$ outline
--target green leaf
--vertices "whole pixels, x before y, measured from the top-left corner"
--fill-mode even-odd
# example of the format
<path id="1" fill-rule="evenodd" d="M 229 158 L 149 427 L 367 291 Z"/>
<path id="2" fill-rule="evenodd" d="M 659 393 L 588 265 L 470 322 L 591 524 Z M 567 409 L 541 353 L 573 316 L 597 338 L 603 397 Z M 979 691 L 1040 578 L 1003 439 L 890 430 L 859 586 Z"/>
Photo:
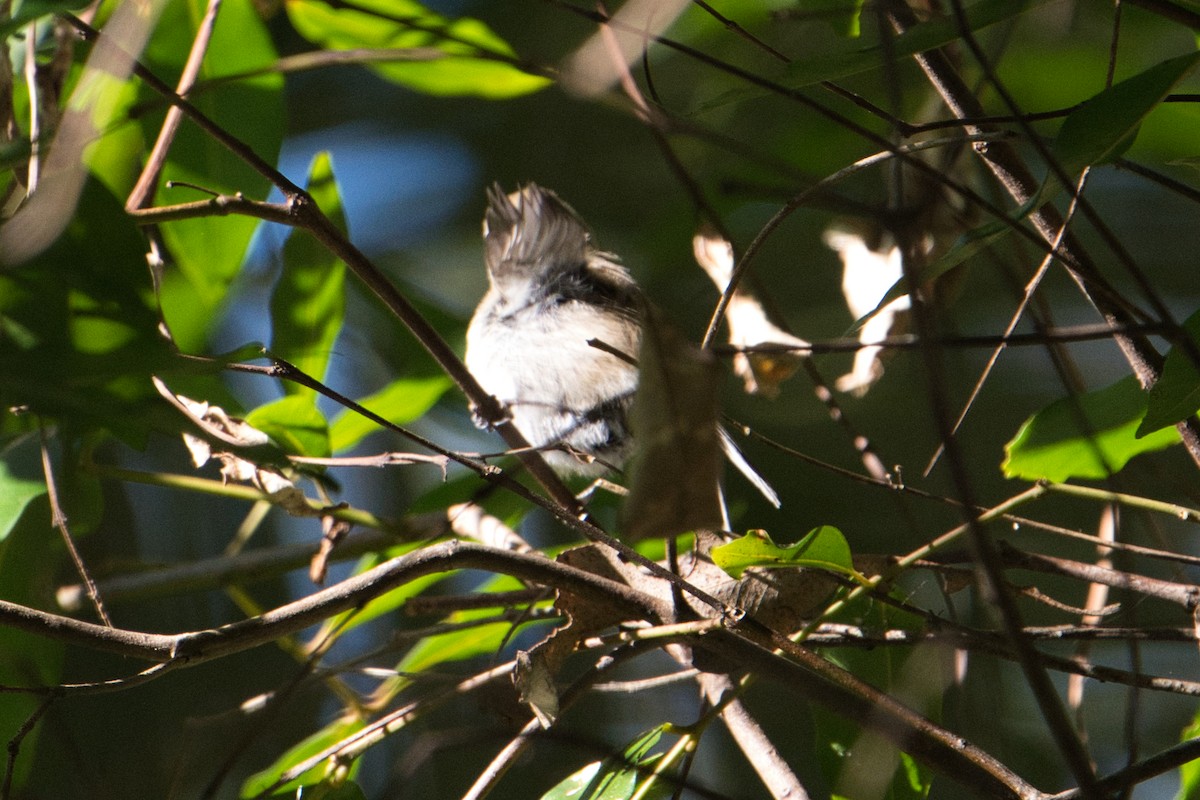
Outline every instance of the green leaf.
<path id="1" fill-rule="evenodd" d="M 446 574 L 436 573 L 409 580 L 400 586 L 373 599 L 360 608 L 350 610 L 329 618 L 322 626 L 321 630 L 313 639 L 320 642 L 327 636 L 341 636 L 359 626 L 399 609 L 410 599 L 417 596 L 445 578 Z M 354 573 L 359 574 L 375 567 L 387 560 L 411 551 L 417 545 L 408 545 L 403 547 L 389 549 L 386 553 L 372 553 L 359 560 Z"/>
<path id="2" fill-rule="evenodd" d="M 968 231 L 961 236 L 950 249 L 932 262 L 923 266 L 916 277 L 917 286 L 923 286 L 941 277 L 985 249 L 1002 236 L 1012 232 L 1013 226 L 1004 220 L 996 220 Z M 873 310 L 855 322 L 855 327 L 859 328 L 894 300 L 909 294 L 909 282 L 907 276 L 902 276 L 889 289 Z"/>
<path id="3" fill-rule="evenodd" d="M 1175 424 L 1197 413 L 1200 409 L 1200 374 L 1192 360 L 1182 348 L 1173 345 L 1166 357 L 1160 378 L 1151 388 L 1148 398 L 1148 409 L 1135 434 L 1140 438 L 1150 433 Z M 1200 310 L 1183 323 L 1184 334 L 1195 343 L 1200 341 Z"/>
<path id="4" fill-rule="evenodd" d="M 51 526 L 49 504 L 44 495 L 26 504 L 21 516 L 10 525 L 7 538 L 0 542 L 0 599 L 35 608 L 55 608 L 53 589 L 57 584 L 62 554 L 61 539 Z M 63 643 L 48 637 L 0 625 L 0 687 L 50 687 L 62 683 L 66 649 Z M 41 735 L 53 736 L 53 729 L 43 724 L 35 726 L 22 743 L 12 780 L 15 796 L 26 796 L 23 787 L 28 783 L 32 785 L 30 794 L 37 795 L 37 772 L 32 767 L 40 762 L 37 752 Z M 28 721 L 45 699 L 41 693 L 6 692 L 0 706 L 0 727 L 8 738 Z"/>
<path id="5" fill-rule="evenodd" d="M 1126 150 L 1133 141 L 1141 122 L 1200 61 L 1200 52 L 1192 52 L 1160 63 L 1132 77 L 1115 84 L 1091 98 L 1065 118 L 1052 147 L 1053 153 L 1068 174 L 1074 176 L 1087 166 L 1113 160 Z"/>
<path id="6" fill-rule="evenodd" d="M 224 299 L 230 283 L 239 271 L 258 220 L 240 215 L 200 217 L 163 223 L 162 228 L 169 249 L 192 289 L 188 298 L 164 295 L 163 304 L 168 323 L 173 324 L 173 313 L 192 314 L 195 302 L 210 315 Z M 271 165 L 277 161 L 286 114 L 282 97 L 283 77 L 269 72 L 218 85 L 191 98 L 201 111 Z M 204 187 L 205 193 L 184 187 L 161 190 L 157 201 L 174 203 L 206 199 L 209 191 L 227 194 L 241 193 L 252 199 L 264 199 L 270 187 L 268 180 L 192 123 L 180 126 L 163 169 L 163 179 Z M 225 0 L 201 69 L 201 81 L 266 69 L 278 59 L 270 37 L 251 0 Z M 206 6 L 205 0 L 171 0 L 166 6 L 146 53 L 157 75 L 171 75 L 180 73 Z M 153 141 L 163 120 L 160 114 L 149 114 L 142 121 L 147 139 Z"/>
<path id="7" fill-rule="evenodd" d="M 325 750 L 361 730 L 366 725 L 362 720 L 342 718 L 332 722 L 292 747 L 268 767 L 250 776 L 242 785 L 240 794 L 242 798 L 256 797 L 271 788 L 283 773 L 314 755 Z M 297 788 L 320 784 L 335 767 L 326 761 L 310 769 L 297 778 L 274 791 L 274 795 L 296 795 Z M 357 770 L 360 762 L 356 760 L 350 769 L 350 779 Z"/>
<path id="8" fill-rule="evenodd" d="M 151 418 L 148 409 L 161 403 L 149 382 L 149 376 L 178 362 L 159 332 L 150 279 L 144 260 L 145 242 L 118 201 L 98 181 L 86 180 L 75 217 L 57 241 L 30 261 L 0 273 L 0 409 L 19 406 L 67 425 L 71 430 L 106 429 L 137 445 L 144 439 Z M 0 424 L 9 433 L 25 424 L 6 414 Z"/>
<path id="9" fill-rule="evenodd" d="M 453 384 L 445 375 L 439 375 L 426 378 L 397 379 L 384 388 L 358 401 L 362 406 L 397 425 L 404 425 L 422 417 Z M 376 423 L 347 408 L 335 418 L 330 429 L 330 439 L 333 452 L 339 452 L 354 446 L 371 433 L 381 430 Z"/>
<path id="10" fill-rule="evenodd" d="M 430 11 L 414 0 L 358 0 L 352 3 L 341 0 L 291 0 L 286 5 L 289 18 L 300 35 L 329 50 L 372 49 L 409 50 L 408 59 L 399 53 L 394 61 L 368 61 L 369 68 L 388 80 L 418 91 L 435 95 L 472 95 L 490 99 L 505 99 L 540 90 L 551 83 L 547 78 L 526 72 L 516 66 L 513 50 L 483 23 L 473 18 L 448 19 Z"/>
<path id="11" fill-rule="evenodd" d="M 630 800 L 638 789 L 640 784 L 649 777 L 647 771 L 660 756 L 650 754 L 662 736 L 666 726 L 660 725 L 638 736 L 618 754 L 601 761 L 591 763 L 574 773 L 541 796 L 541 800 Z M 657 782 L 641 797 L 648 798 L 665 798 L 671 796 L 672 786 L 662 782 Z"/>
<path id="12" fill-rule="evenodd" d="M 25 0 L 17 4 L 15 12 L 0 21 L 0 39 L 7 38 L 32 22 L 41 18 L 67 11 L 72 11 L 84 8 L 90 4 L 87 0 Z"/>
<path id="13" fill-rule="evenodd" d="M 1200 795 L 1200 760 L 1193 759 L 1179 766 L 1179 776 L 1180 786 L 1174 800 L 1196 800 Z M 1200 711 L 1193 718 L 1193 722 L 1181 732 L 1180 741 L 1185 742 L 1200 737 Z"/>
<path id="14" fill-rule="evenodd" d="M 2 545 L 31 502 L 40 496 L 45 495 L 47 490 L 40 463 L 40 451 L 37 436 L 27 436 L 4 449 L 0 454 L 0 554 L 3 553 Z"/>
<path id="15" fill-rule="evenodd" d="M 805 0 L 798 4 L 802 13 L 820 20 L 831 27 L 837 35 L 849 38 L 858 38 L 861 34 L 861 15 L 865 0 Z"/>
<path id="16" fill-rule="evenodd" d="M 476 502 L 475 496 L 479 494 L 479 478 L 475 473 L 467 472 L 443 482 L 435 484 L 426 492 L 412 502 L 408 509 L 409 514 L 443 513 L 450 505 L 466 502 Z M 486 513 L 499 519 L 510 527 L 517 527 L 521 520 L 530 510 L 530 504 L 513 492 L 486 493 L 477 500 Z"/>
<path id="17" fill-rule="evenodd" d="M 1171 427 L 1137 438 L 1137 430 L 1147 411 L 1147 395 L 1132 375 L 1106 388 L 1090 392 L 1077 398 L 1063 398 L 1040 410 L 1024 423 L 1013 440 L 1007 444 L 1003 470 L 1007 477 L 1059 482 L 1072 478 L 1104 478 L 1118 471 L 1135 455 L 1165 448 L 1179 441 L 1179 434 Z"/>
<path id="18" fill-rule="evenodd" d="M 291 395 L 261 406 L 248 413 L 245 421 L 266 434 L 289 454 L 321 458 L 330 456 L 328 428 L 325 418 L 317 407 L 314 398 L 296 395 Z"/>
<path id="19" fill-rule="evenodd" d="M 892 61 L 901 61 L 912 55 L 947 45 L 959 39 L 961 34 L 956 21 L 948 15 L 934 18 L 915 25 L 886 44 L 877 44 L 843 53 L 826 54 L 818 58 L 796 59 L 788 68 L 787 79 L 788 85 L 803 86 L 840 78 L 880 68 Z M 970 30 L 976 31 L 1020 15 L 1051 0 L 982 0 L 966 7 L 967 25 Z"/>
<path id="20" fill-rule="evenodd" d="M 492 655 L 499 651 L 511 633 L 513 626 L 506 621 L 469 627 L 463 630 L 429 637 L 421 640 L 397 666 L 398 671 L 406 673 L 419 673 L 441 663 L 460 661 L 484 655 Z M 494 609 L 484 612 L 474 612 L 475 616 L 494 616 Z M 464 618 L 452 618 L 451 622 L 467 620 Z"/>
<path id="21" fill-rule="evenodd" d="M 784 546 L 776 545 L 765 531 L 759 530 L 751 531 L 740 538 L 712 549 L 711 554 L 713 562 L 735 578 L 740 578 L 746 569 L 752 567 L 804 567 L 822 569 L 852 576 L 858 575 L 853 566 L 850 548 L 841 532 L 833 526 L 822 526 L 812 530 L 797 543 Z"/>
<path id="22" fill-rule="evenodd" d="M 323 381 L 336 338 L 342 328 L 345 312 L 345 265 L 306 231 L 293 228 L 284 246 L 282 270 L 271 299 L 272 339 L 271 354 L 290 362 L 306 374 Z M 310 167 L 307 189 L 323 213 L 345 234 L 346 228 L 342 205 L 329 154 L 323 151 L 315 156 Z M 293 382 L 284 382 L 285 391 L 291 394 L 313 396 L 316 390 Z"/>
<path id="23" fill-rule="evenodd" d="M 398 671 L 404 673 L 419 673 L 443 663 L 477 657 L 495 655 L 513 633 L 513 622 L 502 621 L 426 637 L 416 644 L 404 657 L 397 666 Z M 495 576 L 475 590 L 480 593 L 510 591 L 524 588 L 520 582 L 508 576 Z M 494 617 L 498 611 L 493 608 L 482 608 L 454 612 L 443 621 L 453 624 Z"/>

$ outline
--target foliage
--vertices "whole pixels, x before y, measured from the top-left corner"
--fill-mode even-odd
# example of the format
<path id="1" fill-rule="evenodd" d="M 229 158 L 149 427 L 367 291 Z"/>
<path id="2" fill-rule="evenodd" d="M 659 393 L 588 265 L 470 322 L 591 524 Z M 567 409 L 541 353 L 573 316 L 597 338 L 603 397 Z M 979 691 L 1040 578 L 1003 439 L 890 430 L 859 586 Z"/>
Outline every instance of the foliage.
<path id="1" fill-rule="evenodd" d="M 678 797 L 1047 797 L 1069 784 L 1085 796 L 1179 785 L 1179 798 L 1197 794 L 1196 682 L 1182 679 L 1196 642 L 1190 548 L 1200 450 L 1200 318 L 1194 281 L 1196 37 L 1188 3 L 920 2 L 841 0 L 627 4 L 454 4 L 452 13 L 410 0 L 251 0 L 71 3 L 42 0 L 0 5 L 0 695 L 0 737 L 10 745 L 0 797 L 100 796 L 111 783 L 150 797 Z M 466 321 L 485 284 L 477 222 L 486 184 L 534 180 L 555 188 L 591 224 L 596 245 L 623 258 L 651 298 L 632 425 L 640 440 L 622 499 L 597 489 L 583 506 L 541 460 L 469 422 L 488 402 L 459 361 Z M 718 420 L 783 499 L 778 511 L 736 476 L 718 483 Z M 837 291 L 862 263 L 901 265 L 870 283 L 865 310 Z M 903 298 L 908 318 L 877 340 L 878 311 Z M 1156 714 L 1137 711 L 1152 690 Z"/>

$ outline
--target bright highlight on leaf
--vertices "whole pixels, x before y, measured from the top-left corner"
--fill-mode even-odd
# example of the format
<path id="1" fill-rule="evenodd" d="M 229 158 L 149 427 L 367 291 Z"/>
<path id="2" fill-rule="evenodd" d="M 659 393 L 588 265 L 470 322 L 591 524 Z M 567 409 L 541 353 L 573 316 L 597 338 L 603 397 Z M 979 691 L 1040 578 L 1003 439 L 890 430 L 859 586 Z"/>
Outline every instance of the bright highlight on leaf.
<path id="1" fill-rule="evenodd" d="M 436 403 L 452 384 L 446 376 L 438 375 L 426 378 L 397 379 L 379 391 L 359 400 L 359 404 L 394 424 L 403 425 L 421 417 Z M 357 444 L 368 435 L 381 429 L 380 425 L 352 410 L 348 409 L 341 412 L 333 421 L 330 428 L 330 444 L 333 452 L 341 452 Z"/>
<path id="2" fill-rule="evenodd" d="M 1161 376 L 1149 392 L 1147 412 L 1136 433 L 1139 438 L 1166 427 L 1177 423 L 1200 411 L 1200 372 L 1189 353 L 1183 347 L 1175 346 L 1167 354 Z M 1194 343 L 1200 342 L 1200 310 L 1191 316 L 1183 325 L 1185 333 Z"/>
<path id="3" fill-rule="evenodd" d="M 330 0 L 290 0 L 286 5 L 289 18 L 299 34 L 327 50 L 394 50 L 389 59 L 364 59 L 368 67 L 387 80 L 427 94 L 444 96 L 471 95 L 492 99 L 505 99 L 537 91 L 550 84 L 550 80 L 524 71 L 514 65 L 514 50 L 481 21 L 471 18 L 447 19 L 410 0 Z"/>
<path id="4" fill-rule="evenodd" d="M 543 795 L 540 800 L 630 800 L 638 790 L 639 785 L 649 777 L 647 770 L 660 756 L 649 754 L 663 734 L 666 726 L 660 725 L 644 733 L 631 742 L 620 754 L 615 754 L 602 761 L 592 762 L 567 778 Z M 650 800 L 671 797 L 672 786 L 660 781 L 639 796 Z"/>
<path id="5" fill-rule="evenodd" d="M 311 398 L 292 395 L 260 406 L 247 414 L 245 422 L 267 434 L 286 451 L 295 455 L 323 458 L 330 456 L 328 429 L 325 419 Z"/>
<path id="6" fill-rule="evenodd" d="M 1003 471 L 1008 477 L 1059 482 L 1072 478 L 1103 478 L 1118 471 L 1135 455 L 1162 449 L 1179 441 L 1178 433 L 1171 427 L 1137 438 L 1137 431 L 1147 411 L 1147 396 L 1134 377 L 1130 376 L 1110 386 L 1078 397 L 1059 400 L 1042 409 L 1025 422 L 1013 440 L 1006 445 L 1007 456 L 1003 463 Z"/>
<path id="7" fill-rule="evenodd" d="M 821 569 L 860 578 L 853 565 L 850 548 L 842 533 L 834 526 L 822 526 L 812 530 L 800 541 L 791 545 L 778 546 L 764 530 L 754 530 L 736 540 L 711 549 L 712 561 L 736 579 L 740 578 L 746 569 L 753 567 L 777 568 L 782 567 Z"/>
<path id="8" fill-rule="evenodd" d="M 345 312 L 345 265 L 310 234 L 300 229 L 292 229 L 283 248 L 283 267 L 271 298 L 272 339 L 271 354 L 290 362 L 306 374 L 318 380 L 324 379 L 337 337 L 342 328 Z M 344 233 L 346 228 L 339 188 L 335 179 L 330 155 L 323 151 L 315 156 L 310 167 L 307 190 L 324 214 Z M 315 398 L 315 389 L 285 381 L 283 387 L 288 394 Z"/>
<path id="9" fill-rule="evenodd" d="M 1141 73 L 1118 83 L 1096 95 L 1066 117 L 1053 145 L 1053 152 L 1068 175 L 1074 176 L 1087 166 L 1115 159 L 1130 146 L 1143 119 L 1158 106 L 1175 85 L 1193 70 L 1200 61 L 1199 51 L 1165 61 Z"/>
<path id="10" fill-rule="evenodd" d="M 296 744 L 271 765 L 246 779 L 241 788 L 241 797 L 246 798 L 259 796 L 268 790 L 278 781 L 279 777 L 296 765 L 340 742 L 365 727 L 365 721 L 353 718 L 341 718 L 333 722 Z M 327 760 L 307 771 L 296 779 L 279 788 L 272 796 L 290 795 L 295 797 L 298 788 L 321 784 L 335 767 Z M 360 762 L 355 760 L 350 768 L 348 777 L 353 777 Z"/>
<path id="11" fill-rule="evenodd" d="M 36 454 L 28 442 L 6 449 L 0 456 L 0 555 L 3 551 L 3 543 L 17 524 L 26 507 L 36 498 L 46 493 L 46 485 L 44 481 L 31 476 L 38 474 L 32 469 L 38 464 L 35 460 Z M 25 474 L 21 474 L 23 467 Z"/>

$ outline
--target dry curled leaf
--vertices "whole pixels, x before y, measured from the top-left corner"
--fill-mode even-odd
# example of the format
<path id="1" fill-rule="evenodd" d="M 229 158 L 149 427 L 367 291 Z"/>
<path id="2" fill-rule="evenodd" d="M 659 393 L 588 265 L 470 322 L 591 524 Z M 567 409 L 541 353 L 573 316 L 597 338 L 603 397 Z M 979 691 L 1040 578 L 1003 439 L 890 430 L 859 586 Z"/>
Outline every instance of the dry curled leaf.
<path id="1" fill-rule="evenodd" d="M 862 396 L 883 373 L 881 342 L 900 325 L 911 306 L 911 299 L 907 294 L 897 298 L 875 311 L 889 291 L 904 275 L 900 250 L 887 235 L 871 244 L 861 232 L 831 227 L 823 236 L 824 243 L 837 253 L 843 264 L 842 290 L 850 312 L 857 320 L 876 311 L 858 330 L 859 343 L 863 345 L 856 353 L 851 371 L 836 380 L 836 389 Z"/>
<path id="2" fill-rule="evenodd" d="M 718 434 L 717 363 L 711 354 L 696 347 L 651 309 L 646 313 L 639 359 L 640 377 L 631 415 L 631 425 L 637 445 L 633 462 L 628 497 L 622 508 L 622 532 L 629 542 L 651 537 L 668 537 L 696 529 L 719 525 L 722 518 L 718 490 L 721 450 Z"/>
<path id="3" fill-rule="evenodd" d="M 496 517 L 486 513 L 482 507 L 473 503 L 462 503 L 449 506 L 445 513 L 453 532 L 457 535 L 491 547 L 519 552 L 535 552 L 534 548 L 518 534 Z"/>
<path id="4" fill-rule="evenodd" d="M 513 677 L 514 685 L 518 688 L 520 702 L 529 706 L 543 729 L 549 729 L 559 714 L 559 700 L 553 672 L 544 651 L 536 647 L 529 651 L 518 652 Z"/>
<path id="5" fill-rule="evenodd" d="M 204 437 L 183 433 L 183 440 L 196 467 L 200 468 L 211 460 L 218 461 L 223 480 L 250 484 L 269 495 L 270 499 L 294 515 L 310 516 L 314 513 L 303 493 L 292 480 L 272 466 L 253 462 L 235 453 L 234 449 L 264 448 L 270 445 L 270 438 L 266 434 L 238 418 L 230 415 L 222 408 L 203 401 L 197 401 L 173 392 L 156 376 L 151 379 L 159 393 L 193 422 L 203 433 Z M 220 449 L 213 446 L 214 441 L 229 444 L 231 449 Z"/>
<path id="6" fill-rule="evenodd" d="M 746 392 L 773 397 L 778 394 L 780 384 L 796 372 L 801 358 L 805 357 L 810 343 L 782 329 L 770 320 L 761 302 L 750 291 L 738 286 L 731 296 L 725 314 L 729 332 L 729 342 L 733 347 L 750 349 L 777 347 L 778 351 L 737 352 L 733 359 L 733 372 L 743 379 Z M 709 228 L 703 228 L 693 237 L 693 249 L 696 260 L 713 282 L 719 292 L 725 292 L 731 280 L 735 263 L 732 245 Z"/>

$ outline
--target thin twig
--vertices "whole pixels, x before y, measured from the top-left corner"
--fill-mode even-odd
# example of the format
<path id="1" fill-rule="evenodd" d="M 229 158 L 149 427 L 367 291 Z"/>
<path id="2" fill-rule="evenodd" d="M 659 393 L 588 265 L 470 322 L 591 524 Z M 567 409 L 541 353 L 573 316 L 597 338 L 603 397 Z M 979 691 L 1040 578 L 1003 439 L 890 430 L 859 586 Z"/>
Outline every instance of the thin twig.
<path id="1" fill-rule="evenodd" d="M 96 585 L 110 604 L 141 602 L 167 596 L 217 589 L 226 585 L 251 583 L 307 566 L 321 546 L 317 541 L 250 550 L 234 555 L 224 555 L 100 580 Z M 331 561 L 347 560 L 406 541 L 419 541 L 435 537 L 445 530 L 446 524 L 442 515 L 432 514 L 422 518 L 406 519 L 385 531 L 359 530 L 352 532 L 337 545 L 330 557 Z M 55 594 L 59 607 L 68 612 L 78 611 L 86 592 L 81 584 L 69 584 L 60 587 Z"/>
<path id="2" fill-rule="evenodd" d="M 154 191 L 169 152 L 170 147 L 183 120 L 183 110 L 178 106 L 171 106 L 167 112 L 153 147 L 134 186 L 126 200 L 126 211 L 137 212 L 153 201 Z M 181 97 L 186 97 L 198 76 L 214 30 L 221 0 L 209 0 L 205 12 L 198 25 L 189 54 L 174 92 Z"/>
<path id="3" fill-rule="evenodd" d="M 22 742 L 34 729 L 37 723 L 59 697 L 59 693 L 51 693 L 46 696 L 38 706 L 22 723 L 7 743 L 7 759 L 3 779 L 0 783 L 0 800 L 7 800 L 11 797 L 13 776 L 16 770 L 16 764 Z"/>
<path id="4" fill-rule="evenodd" d="M 510 661 L 472 676 L 441 692 L 427 695 L 413 702 L 392 711 L 345 738 L 327 747 L 292 766 L 280 774 L 276 780 L 253 797 L 262 798 L 274 794 L 279 788 L 328 760 L 345 761 L 355 758 L 385 738 L 401 729 L 419 716 L 432 710 L 456 697 L 472 691 L 480 686 L 512 673 L 516 662 Z"/>
<path id="5" fill-rule="evenodd" d="M 425 575 L 454 570 L 475 568 L 503 573 L 578 594 L 644 619 L 666 619 L 672 613 L 666 604 L 615 581 L 536 555 L 519 553 L 453 540 L 390 559 L 381 565 L 255 617 L 208 630 L 169 634 L 140 633 L 85 622 L 0 600 L 0 625 L 99 651 L 112 652 L 152 661 L 191 666 L 269 643 L 280 636 L 296 632 L 340 612 L 353 609 L 391 589 Z"/>
<path id="6" fill-rule="evenodd" d="M 803 784 L 758 722 L 741 701 L 738 684 L 728 675 L 702 672 L 697 679 L 705 696 L 713 706 L 721 709 L 720 717 L 739 748 L 773 798 L 777 800 L 806 800 L 810 797 Z"/>
<path id="7" fill-rule="evenodd" d="M 1058 251 L 1076 211 L 1091 168 L 1085 168 L 1080 176 L 1072 196 L 1069 207 L 1060 227 L 1051 244 L 1051 252 L 1046 254 L 1025 287 L 1024 292 L 1002 335 L 1002 340 L 1011 336 L 1025 313 L 1034 295 L 1053 262 L 1053 253 Z M 951 428 L 951 435 L 956 435 L 983 388 L 1006 345 L 1003 341 L 996 347 L 985 364 L 969 395 Z M 929 476 L 943 452 L 945 446 L 940 443 L 922 473 L 925 477 Z"/>
<path id="8" fill-rule="evenodd" d="M 92 577 L 81 556 L 69 529 L 68 521 L 61 505 L 48 446 L 47 436 L 44 426 L 39 424 L 41 459 L 51 513 L 52 525 L 59 530 L 68 553 L 81 580 L 86 589 L 86 593 L 103 625 L 112 628 L 112 623 L 108 615 L 100 594 Z"/>

